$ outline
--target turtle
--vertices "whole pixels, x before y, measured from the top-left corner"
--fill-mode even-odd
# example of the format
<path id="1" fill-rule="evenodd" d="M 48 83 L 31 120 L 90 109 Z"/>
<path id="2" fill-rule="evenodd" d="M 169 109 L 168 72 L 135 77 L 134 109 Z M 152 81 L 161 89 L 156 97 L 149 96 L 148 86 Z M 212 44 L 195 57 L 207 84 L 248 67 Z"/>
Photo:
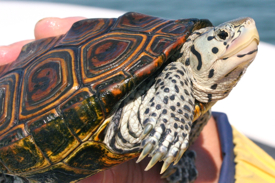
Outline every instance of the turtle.
<path id="1" fill-rule="evenodd" d="M 198 174 L 194 165 L 195 154 L 187 149 L 194 141 L 209 119 L 211 106 L 217 101 L 226 97 L 239 80 L 256 55 L 259 37 L 253 18 L 243 18 L 230 21 L 214 27 L 209 20 L 192 18 L 175 20 L 170 20 L 133 12 L 129 12 L 117 18 L 105 19 L 101 18 L 81 20 L 73 24 L 70 30 L 64 35 L 37 40 L 24 46 L 18 58 L 12 63 L 0 67 L 0 114 L 1 118 L 0 135 L 0 171 L 7 176 L 12 175 L 35 182 L 75 182 L 133 158 L 139 157 L 137 163 L 147 156 L 152 157 L 146 169 L 150 169 L 157 161 L 163 161 L 162 171 L 169 182 L 193 182 Z M 180 176 L 172 173 L 179 170 Z"/>

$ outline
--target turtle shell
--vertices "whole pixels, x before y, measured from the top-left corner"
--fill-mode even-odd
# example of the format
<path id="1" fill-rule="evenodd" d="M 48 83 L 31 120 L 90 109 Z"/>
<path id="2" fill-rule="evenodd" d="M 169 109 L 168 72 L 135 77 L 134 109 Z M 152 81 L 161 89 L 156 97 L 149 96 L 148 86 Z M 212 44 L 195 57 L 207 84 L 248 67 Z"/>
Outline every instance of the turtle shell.
<path id="1" fill-rule="evenodd" d="M 168 59 L 174 53 L 180 48 L 192 31 L 211 25 L 208 20 L 191 19 L 167 20 L 136 13 L 127 13 L 116 19 L 89 19 L 76 22 L 65 35 L 38 40 L 24 46 L 17 60 L 11 64 L 0 67 L 1 76 L 0 83 L 0 169 L 3 173 L 17 175 L 44 182 L 44 180 L 69 182 L 85 177 L 137 156 L 139 152 L 128 154 L 112 152 L 102 141 L 102 132 L 108 124 L 107 118 L 116 110 L 118 105 L 146 79 L 154 74 Z"/>

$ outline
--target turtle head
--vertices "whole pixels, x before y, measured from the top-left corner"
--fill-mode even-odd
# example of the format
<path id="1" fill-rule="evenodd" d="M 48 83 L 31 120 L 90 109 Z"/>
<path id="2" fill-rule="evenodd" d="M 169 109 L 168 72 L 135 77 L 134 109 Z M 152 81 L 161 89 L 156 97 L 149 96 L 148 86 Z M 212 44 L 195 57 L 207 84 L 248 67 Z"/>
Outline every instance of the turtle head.
<path id="1" fill-rule="evenodd" d="M 190 46 L 189 57 L 186 57 L 185 64 L 190 66 L 189 69 L 193 73 L 194 81 L 194 93 L 197 100 L 204 102 L 215 101 L 226 97 L 244 73 L 246 69 L 254 59 L 256 55 L 259 42 L 259 36 L 253 18 L 242 18 L 232 21 L 226 22 L 216 27 L 207 28 L 200 33 L 194 33 L 198 35 Z"/>

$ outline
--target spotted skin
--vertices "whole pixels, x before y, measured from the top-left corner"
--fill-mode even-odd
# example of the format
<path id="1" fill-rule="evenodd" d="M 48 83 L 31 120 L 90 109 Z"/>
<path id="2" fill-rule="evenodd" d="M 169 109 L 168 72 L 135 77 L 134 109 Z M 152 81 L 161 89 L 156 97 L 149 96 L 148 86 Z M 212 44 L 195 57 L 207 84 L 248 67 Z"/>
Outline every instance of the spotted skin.
<path id="1" fill-rule="evenodd" d="M 152 156 L 157 152 L 161 152 L 163 155 L 163 159 L 165 159 L 165 156 L 176 156 L 179 151 L 168 151 L 169 147 L 171 149 L 175 148 L 179 150 L 181 146 L 184 139 L 189 139 L 189 135 L 193 118 L 193 114 L 194 106 L 189 104 L 194 102 L 193 92 L 191 88 L 191 83 L 188 74 L 184 68 L 182 63 L 176 62 L 168 65 L 160 75 L 160 76 L 156 78 L 155 93 L 152 98 L 150 95 L 145 97 L 145 101 L 149 101 L 149 103 L 143 103 L 141 107 L 146 111 L 141 110 L 141 114 L 140 118 L 144 126 L 148 123 L 152 124 L 154 128 L 150 133 L 142 142 L 142 146 L 148 143 L 154 144 L 154 150 L 152 150 L 150 156 Z M 156 82 L 160 79 L 162 82 Z"/>
<path id="2" fill-rule="evenodd" d="M 194 164 L 195 154 L 188 151 L 183 155 L 189 145 L 193 143 L 198 136 L 209 119 L 211 114 L 210 109 L 219 99 L 226 97 L 239 80 L 246 69 L 255 57 L 257 50 L 257 45 L 259 40 L 258 34 L 252 19 L 248 18 L 223 24 L 214 28 L 208 27 L 195 31 L 187 40 L 178 53 L 179 57 L 171 59 L 169 64 L 153 78 L 149 78 L 138 88 L 136 93 L 130 95 L 119 111 L 121 117 L 119 125 L 115 125 L 111 122 L 107 134 L 113 134 L 105 138 L 105 143 L 109 145 L 111 149 L 123 149 L 122 152 L 142 151 L 137 162 L 138 162 L 148 155 L 152 158 L 145 170 L 150 169 L 157 161 L 164 161 L 161 171 L 170 183 L 180 182 L 184 183 L 195 181 L 197 174 Z M 173 161 L 175 166 L 170 165 Z M 237 43 L 233 42 L 237 39 Z"/>

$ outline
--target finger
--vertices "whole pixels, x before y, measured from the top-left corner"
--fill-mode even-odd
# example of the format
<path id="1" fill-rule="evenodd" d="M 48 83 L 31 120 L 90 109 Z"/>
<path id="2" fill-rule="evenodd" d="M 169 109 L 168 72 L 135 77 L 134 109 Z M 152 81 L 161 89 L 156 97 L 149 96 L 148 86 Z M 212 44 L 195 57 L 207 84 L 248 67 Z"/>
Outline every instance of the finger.
<path id="1" fill-rule="evenodd" d="M 60 35 L 66 33 L 71 27 L 74 22 L 84 19 L 84 17 L 71 17 L 67 18 L 45 18 L 41 20 L 38 22 L 37 23 L 35 27 L 35 39 L 40 39 L 44 38 L 49 37 Z"/>
<path id="2" fill-rule="evenodd" d="M 9 63 L 15 60 L 18 56 L 21 50 L 22 46 L 34 40 L 25 40 L 23 41 L 18 42 L 7 46 L 0 46 L 0 65 L 4 65 Z"/>
<path id="3" fill-rule="evenodd" d="M 40 39 L 48 37 L 55 36 L 66 33 L 70 28 L 74 22 L 75 22 L 85 18 L 82 17 L 72 17 L 68 18 L 62 18 L 64 19 L 58 18 L 47 18 L 43 19 L 36 24 L 35 29 L 35 37 L 36 39 Z M 0 46 L 0 65 L 8 64 L 9 63 L 16 60 L 22 48 L 22 46 L 34 40 L 24 40 L 26 41 L 22 41 L 6 46 Z"/>

